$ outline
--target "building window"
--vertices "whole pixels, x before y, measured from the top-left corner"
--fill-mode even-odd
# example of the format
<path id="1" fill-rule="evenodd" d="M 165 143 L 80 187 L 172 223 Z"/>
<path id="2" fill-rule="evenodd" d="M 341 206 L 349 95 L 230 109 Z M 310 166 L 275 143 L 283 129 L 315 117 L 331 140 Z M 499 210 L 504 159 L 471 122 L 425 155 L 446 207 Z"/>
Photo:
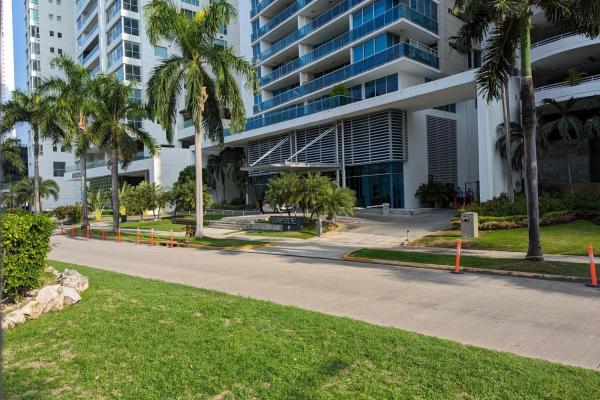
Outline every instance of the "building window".
<path id="1" fill-rule="evenodd" d="M 57 21 L 60 22 L 62 21 L 62 17 L 59 15 L 57 15 Z"/>
<path id="2" fill-rule="evenodd" d="M 34 71 L 40 71 L 41 69 L 41 64 L 39 60 L 32 60 L 31 63 L 33 72 Z"/>
<path id="3" fill-rule="evenodd" d="M 113 25 L 108 31 L 106 34 L 107 39 L 107 43 L 109 44 L 121 34 L 122 30 L 122 26 L 120 21 L 119 21 Z"/>
<path id="4" fill-rule="evenodd" d="M 196 6 L 199 6 L 199 0 L 182 0 L 182 2 Z"/>
<path id="5" fill-rule="evenodd" d="M 389 33 L 384 33 L 376 37 L 353 48 L 353 62 L 356 63 L 356 62 L 380 52 L 399 43 L 399 37 L 393 34 Z"/>
<path id="6" fill-rule="evenodd" d="M 32 26 L 31 29 L 31 36 L 34 38 L 39 38 L 40 36 L 39 31 L 39 27 L 37 26 Z"/>
<path id="7" fill-rule="evenodd" d="M 393 92 L 398 90 L 398 74 L 393 74 L 388 76 L 380 78 L 376 80 L 370 81 L 365 83 L 365 99 L 382 95 L 388 93 Z"/>
<path id="8" fill-rule="evenodd" d="M 32 54 L 36 54 L 39 55 L 40 53 L 40 44 L 38 43 L 31 43 L 31 50 Z"/>
<path id="9" fill-rule="evenodd" d="M 58 38 L 62 38 L 62 33 L 60 32 L 57 33 Z"/>
<path id="10" fill-rule="evenodd" d="M 125 57 L 136 59 L 140 59 L 140 47 L 138 43 L 129 42 L 125 41 L 124 44 L 125 53 Z"/>
<path id="11" fill-rule="evenodd" d="M 53 14 L 49 14 L 49 20 L 53 20 L 54 19 L 54 15 Z"/>
<path id="12" fill-rule="evenodd" d="M 226 24 L 222 24 L 220 29 L 219 32 L 220 33 L 224 35 L 227 35 L 227 26 Z"/>
<path id="13" fill-rule="evenodd" d="M 58 149 L 57 145 L 53 145 L 53 152 L 57 152 L 58 150 Z"/>
<path id="14" fill-rule="evenodd" d="M 130 81 L 138 81 L 138 83 L 141 79 L 141 68 L 138 66 L 130 65 L 126 64 L 124 65 L 125 73 L 125 80 Z"/>
<path id="15" fill-rule="evenodd" d="M 134 12 L 138 12 L 138 1 L 136 0 L 123 0 L 123 9 L 128 10 Z"/>
<path id="16" fill-rule="evenodd" d="M 107 61 L 108 67 L 110 67 L 115 64 L 121 59 L 123 52 L 123 48 L 121 44 L 119 44 L 108 54 Z"/>
<path id="17" fill-rule="evenodd" d="M 57 51 L 59 55 L 62 55 L 63 54 L 63 50 L 62 49 L 58 49 Z"/>
<path id="18" fill-rule="evenodd" d="M 132 94 L 130 98 L 130 100 L 135 101 L 141 103 L 142 99 L 142 93 L 141 89 L 136 89 L 138 88 L 134 89 L 133 88 Z"/>
<path id="19" fill-rule="evenodd" d="M 56 4 L 59 5 L 61 5 L 61 0 L 56 0 Z"/>
<path id="20" fill-rule="evenodd" d="M 56 52 L 55 51 L 54 47 L 50 47 L 50 52 L 52 53 Z"/>
<path id="21" fill-rule="evenodd" d="M 54 37 L 54 31 L 51 30 L 49 33 L 49 36 Z"/>
<path id="22" fill-rule="evenodd" d="M 135 19 L 124 17 L 123 19 L 124 31 L 125 33 L 137 36 L 139 36 L 139 21 Z"/>
<path id="23" fill-rule="evenodd" d="M 39 23 L 39 11 L 36 9 L 30 9 L 30 18 L 32 22 Z"/>
<path id="24" fill-rule="evenodd" d="M 66 168 L 66 163 L 64 162 L 53 162 L 53 176 L 56 177 L 64 177 Z"/>
<path id="25" fill-rule="evenodd" d="M 154 56 L 156 57 L 163 58 L 163 59 L 167 57 L 168 54 L 167 49 L 166 47 L 159 46 L 155 46 L 154 49 Z"/>

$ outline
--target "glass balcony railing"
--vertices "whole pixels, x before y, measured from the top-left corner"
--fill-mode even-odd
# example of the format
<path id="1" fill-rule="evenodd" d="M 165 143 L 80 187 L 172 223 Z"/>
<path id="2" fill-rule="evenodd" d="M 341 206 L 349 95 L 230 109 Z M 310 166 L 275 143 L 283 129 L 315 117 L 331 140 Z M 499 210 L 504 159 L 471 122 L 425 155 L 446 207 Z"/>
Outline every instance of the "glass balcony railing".
<path id="1" fill-rule="evenodd" d="M 353 7 L 367 0 L 344 0 L 326 11 L 315 18 L 309 23 L 281 39 L 275 42 L 267 49 L 259 55 L 260 56 L 253 61 L 256 63 L 265 59 L 288 47 L 295 42 L 346 12 Z"/>
<path id="2" fill-rule="evenodd" d="M 275 16 L 268 22 L 257 30 L 253 32 L 251 38 L 253 42 L 272 29 L 280 24 L 286 20 L 308 4 L 314 0 L 297 0 L 291 5 L 280 13 Z"/>
<path id="3" fill-rule="evenodd" d="M 284 65 L 261 78 L 259 83 L 263 86 L 321 58 L 332 53 L 365 36 L 397 21 L 403 18 L 419 23 L 429 22 L 423 26 L 430 30 L 434 25 L 437 31 L 437 22 L 432 20 L 408 6 L 402 4 L 389 10 L 385 13 L 361 25 L 357 28 L 347 32 L 325 43 L 312 51 L 297 59 Z"/>
<path id="4" fill-rule="evenodd" d="M 88 159 L 86 162 L 86 168 L 88 169 L 102 167 L 107 167 L 110 162 L 110 158 L 100 158 Z M 136 161 L 141 160 L 148 159 L 152 157 L 150 154 L 146 154 L 144 150 L 140 150 L 133 156 L 132 161 Z M 73 166 L 66 168 L 66 172 L 80 171 L 81 160 L 76 160 Z"/>
<path id="5" fill-rule="evenodd" d="M 318 90 L 340 82 L 395 60 L 405 57 L 435 68 L 439 68 L 439 60 L 436 51 L 425 46 L 416 44 L 416 42 L 409 43 L 401 43 L 364 59 L 317 78 L 303 85 L 287 91 L 268 100 L 264 101 L 255 107 L 255 112 L 261 112 L 290 101 L 312 93 Z"/>
<path id="6" fill-rule="evenodd" d="M 96 5 L 82 20 L 81 16 L 77 21 L 77 29 L 80 30 L 89 20 L 92 16 L 96 15 L 98 10 L 98 6 Z"/>
<path id="7" fill-rule="evenodd" d="M 92 31 L 88 33 L 83 35 L 78 39 L 78 43 L 79 49 L 82 49 L 89 39 L 97 35 L 99 31 L 99 27 L 97 25 Z"/>
<path id="8" fill-rule="evenodd" d="M 251 12 L 251 17 L 253 18 L 255 16 L 276 0 L 264 0 L 260 2 L 259 2 L 256 7 L 252 7 Z"/>
<path id="9" fill-rule="evenodd" d="M 83 65 L 96 56 L 99 52 L 99 46 L 97 45 L 93 50 L 88 53 L 85 57 L 82 55 L 79 56 L 79 63 Z"/>
<path id="10" fill-rule="evenodd" d="M 359 98 L 354 98 L 343 96 L 335 96 L 322 99 L 311 103 L 307 105 L 300 104 L 295 107 L 273 112 L 247 119 L 245 127 L 245 131 L 256 129 L 278 123 L 313 114 L 319 112 L 333 109 L 342 106 L 362 100 Z M 229 129 L 225 129 L 225 136 L 228 136 L 232 134 Z"/>

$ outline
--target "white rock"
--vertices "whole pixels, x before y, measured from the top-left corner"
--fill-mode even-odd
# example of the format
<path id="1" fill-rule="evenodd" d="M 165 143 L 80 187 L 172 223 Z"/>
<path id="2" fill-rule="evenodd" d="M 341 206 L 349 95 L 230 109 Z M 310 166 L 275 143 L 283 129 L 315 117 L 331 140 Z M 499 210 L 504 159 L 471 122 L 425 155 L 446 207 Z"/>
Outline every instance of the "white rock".
<path id="1" fill-rule="evenodd" d="M 64 299 L 64 304 L 67 305 L 75 304 L 81 300 L 81 296 L 79 294 L 76 290 L 72 288 L 67 286 L 63 286 L 62 291 L 63 289 Z"/>
<path id="2" fill-rule="evenodd" d="M 43 310 L 43 304 L 40 303 L 34 300 L 32 300 L 24 305 L 20 310 L 25 316 L 27 316 L 32 319 L 36 319 L 37 318 L 42 314 Z"/>
<path id="3" fill-rule="evenodd" d="M 60 285 L 47 286 L 39 290 L 35 300 L 42 305 L 42 313 L 44 313 L 55 310 L 59 310 L 63 308 L 64 302 L 64 296 L 61 284 Z"/>
<path id="4" fill-rule="evenodd" d="M 65 269 L 59 276 L 58 281 L 64 286 L 72 288 L 79 292 L 83 292 L 88 288 L 89 284 L 88 277 L 81 275 L 78 271 L 74 270 Z"/>
<path id="5" fill-rule="evenodd" d="M 4 316 L 3 317 L 2 324 L 2 328 L 4 329 L 8 329 L 18 324 L 25 322 L 25 316 L 21 312 L 20 310 L 16 310 L 9 313 Z"/>

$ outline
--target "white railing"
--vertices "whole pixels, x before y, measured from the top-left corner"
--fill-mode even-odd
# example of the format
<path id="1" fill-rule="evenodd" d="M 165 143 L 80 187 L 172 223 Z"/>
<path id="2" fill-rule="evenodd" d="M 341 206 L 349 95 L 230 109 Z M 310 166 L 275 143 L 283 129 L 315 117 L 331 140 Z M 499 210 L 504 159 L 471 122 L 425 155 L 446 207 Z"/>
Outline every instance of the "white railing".
<path id="1" fill-rule="evenodd" d="M 432 48 L 413 39 L 410 39 L 409 42 L 410 45 L 421 50 L 431 54 L 437 57 L 438 53 L 437 49 Z"/>
<path id="2" fill-rule="evenodd" d="M 561 40 L 568 37 L 576 36 L 580 35 L 580 33 L 574 32 L 570 32 L 548 38 L 532 44 L 530 49 L 532 49 L 551 43 Z"/>
<path id="3" fill-rule="evenodd" d="M 582 80 L 576 84 L 578 85 L 572 85 L 569 81 L 560 82 L 552 84 L 539 87 L 535 89 L 535 93 L 557 88 L 569 87 L 573 86 L 577 86 L 591 82 L 600 81 L 600 74 L 591 76 L 580 79 Z"/>

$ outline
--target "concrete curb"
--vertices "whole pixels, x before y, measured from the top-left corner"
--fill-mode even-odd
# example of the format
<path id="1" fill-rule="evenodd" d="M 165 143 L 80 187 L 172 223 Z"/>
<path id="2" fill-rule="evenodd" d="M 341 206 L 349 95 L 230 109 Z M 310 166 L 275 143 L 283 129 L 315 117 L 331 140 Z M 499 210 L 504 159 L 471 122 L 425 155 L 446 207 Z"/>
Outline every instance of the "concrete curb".
<path id="1" fill-rule="evenodd" d="M 581 277 L 570 276 L 528 272 L 500 270 L 493 269 L 466 267 L 461 267 L 461 272 L 466 272 L 490 275 L 505 276 L 533 279 L 539 279 L 578 283 L 587 283 L 588 279 Z M 389 260 L 374 259 L 351 256 L 356 250 L 347 253 L 342 256 L 343 260 L 352 262 L 367 263 L 405 267 L 449 271 L 454 270 L 453 266 L 434 264 L 409 262 Z"/>

